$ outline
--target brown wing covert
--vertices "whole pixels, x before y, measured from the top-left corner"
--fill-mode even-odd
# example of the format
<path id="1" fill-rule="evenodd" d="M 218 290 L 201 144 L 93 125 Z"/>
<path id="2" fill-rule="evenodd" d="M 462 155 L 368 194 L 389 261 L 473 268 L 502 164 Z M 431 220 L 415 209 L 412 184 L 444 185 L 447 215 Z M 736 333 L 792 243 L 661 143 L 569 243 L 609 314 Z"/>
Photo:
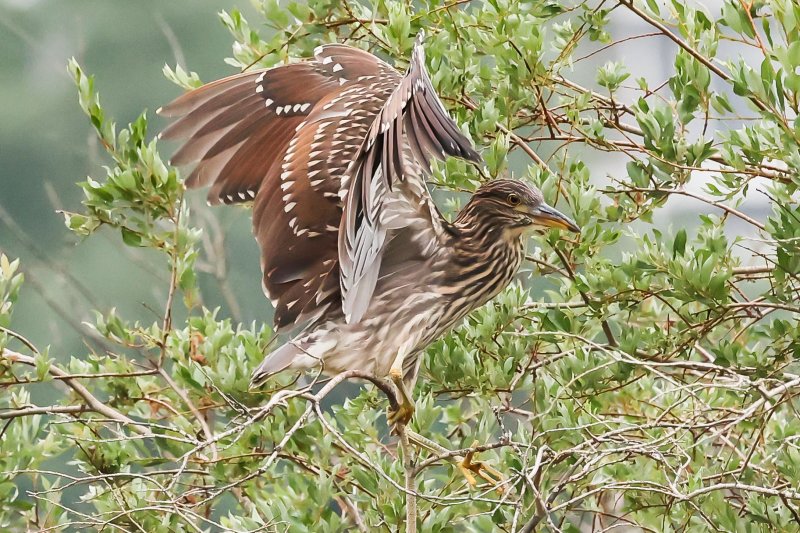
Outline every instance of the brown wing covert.
<path id="1" fill-rule="evenodd" d="M 263 286 L 276 309 L 275 325 L 284 329 L 320 316 L 332 305 L 340 305 L 337 235 L 341 217 L 346 171 L 361 145 L 374 118 L 401 78 L 394 69 L 367 52 L 341 45 L 328 45 L 317 48 L 314 60 L 230 76 L 185 94 L 158 112 L 175 120 L 162 134 L 163 138 L 184 140 L 171 162 L 177 165 L 195 165 L 185 182 L 190 189 L 210 185 L 209 203 L 236 203 L 254 201 L 254 233 L 262 251 Z"/>

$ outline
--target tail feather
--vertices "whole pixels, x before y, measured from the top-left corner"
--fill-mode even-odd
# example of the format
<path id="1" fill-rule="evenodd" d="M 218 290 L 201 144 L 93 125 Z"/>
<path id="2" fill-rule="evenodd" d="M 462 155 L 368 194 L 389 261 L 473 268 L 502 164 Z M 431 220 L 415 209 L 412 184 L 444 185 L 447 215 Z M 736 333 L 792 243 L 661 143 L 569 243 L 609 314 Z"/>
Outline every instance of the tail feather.
<path id="1" fill-rule="evenodd" d="M 298 356 L 305 354 L 304 350 L 291 341 L 284 344 L 266 356 L 265 359 L 254 372 L 251 378 L 251 389 L 261 385 L 271 376 L 289 368 Z"/>

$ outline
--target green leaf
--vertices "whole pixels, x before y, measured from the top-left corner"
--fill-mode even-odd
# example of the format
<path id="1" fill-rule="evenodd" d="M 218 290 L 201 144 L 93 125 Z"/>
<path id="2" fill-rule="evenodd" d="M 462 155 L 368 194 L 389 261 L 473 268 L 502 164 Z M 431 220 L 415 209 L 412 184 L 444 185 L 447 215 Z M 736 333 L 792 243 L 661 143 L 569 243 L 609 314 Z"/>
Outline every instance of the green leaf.
<path id="1" fill-rule="evenodd" d="M 141 234 L 123 226 L 120 229 L 123 242 L 127 245 L 134 247 L 138 247 L 142 246 L 142 236 Z"/>
<path id="2" fill-rule="evenodd" d="M 685 229 L 680 229 L 677 233 L 674 239 L 672 249 L 674 258 L 677 255 L 683 256 L 685 252 L 687 236 Z"/>

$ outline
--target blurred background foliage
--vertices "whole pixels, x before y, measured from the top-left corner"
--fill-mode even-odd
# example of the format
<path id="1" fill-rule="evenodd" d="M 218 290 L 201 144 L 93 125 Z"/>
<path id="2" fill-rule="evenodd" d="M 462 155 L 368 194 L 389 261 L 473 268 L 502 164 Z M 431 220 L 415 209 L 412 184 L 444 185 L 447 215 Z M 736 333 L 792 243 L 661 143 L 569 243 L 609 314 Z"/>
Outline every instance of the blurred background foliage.
<path id="1" fill-rule="evenodd" d="M 138 2 L 3 0 L 0 4 L 0 95 L 6 104 L 0 107 L 0 249 L 11 257 L 23 258 L 27 280 L 26 295 L 15 310 L 15 326 L 37 344 L 58 346 L 60 354 L 85 351 L 86 333 L 81 322 L 94 320 L 92 310 L 106 312 L 114 307 L 127 317 L 151 320 L 166 296 L 169 271 L 140 249 L 131 249 L 109 234 L 84 241 L 64 232 L 64 219 L 56 210 L 77 208 L 83 196 L 75 184 L 110 163 L 78 103 L 66 60 L 73 56 L 94 75 L 103 92 L 103 105 L 121 126 L 136 119 L 144 109 L 152 119 L 155 110 L 181 93 L 161 72 L 164 64 L 190 66 L 209 81 L 235 71 L 220 59 L 230 52 L 230 35 L 218 17 L 219 10 L 232 8 L 235 3 L 218 1 Z M 248 215 L 243 209 L 211 214 L 226 228 L 233 258 L 226 273 L 232 287 L 236 287 L 237 319 L 270 321 L 271 312 L 268 302 L 251 284 L 260 277 L 257 249 L 250 233 Z M 223 303 L 213 284 L 205 295 L 211 308 Z M 242 12 L 252 14 L 254 10 L 245 2 Z"/>

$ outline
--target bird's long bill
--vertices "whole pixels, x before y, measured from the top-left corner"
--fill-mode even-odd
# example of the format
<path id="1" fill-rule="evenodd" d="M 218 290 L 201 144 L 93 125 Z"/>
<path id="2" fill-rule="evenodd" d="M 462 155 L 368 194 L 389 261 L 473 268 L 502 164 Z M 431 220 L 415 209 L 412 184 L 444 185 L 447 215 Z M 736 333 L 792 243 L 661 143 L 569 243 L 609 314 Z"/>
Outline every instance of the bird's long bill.
<path id="1" fill-rule="evenodd" d="M 575 222 L 568 217 L 552 207 L 546 204 L 542 203 L 537 208 L 532 210 L 531 214 L 535 223 L 542 226 L 569 230 L 578 233 L 580 229 Z"/>

